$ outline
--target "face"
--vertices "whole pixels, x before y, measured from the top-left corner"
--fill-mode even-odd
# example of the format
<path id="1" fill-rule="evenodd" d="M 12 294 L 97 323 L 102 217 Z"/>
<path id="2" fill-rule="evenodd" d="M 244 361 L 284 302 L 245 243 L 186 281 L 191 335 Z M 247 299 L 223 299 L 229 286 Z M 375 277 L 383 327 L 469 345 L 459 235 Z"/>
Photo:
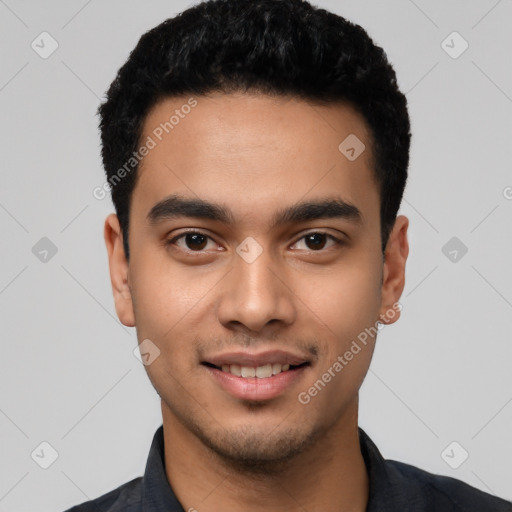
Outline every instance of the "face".
<path id="1" fill-rule="evenodd" d="M 297 99 L 247 94 L 216 95 L 167 99 L 156 105 L 146 117 L 141 142 L 154 141 L 141 165 L 130 208 L 130 263 L 125 260 L 117 217 L 113 214 L 106 219 L 105 234 L 117 314 L 124 325 L 136 327 L 139 343 L 144 341 L 155 359 L 144 368 L 162 400 L 163 418 L 175 423 L 207 447 L 229 460 L 257 462 L 288 460 L 340 425 L 348 425 L 357 415 L 357 396 L 372 357 L 377 322 L 392 323 L 400 316 L 395 306 L 404 287 L 404 271 L 407 254 L 407 218 L 398 216 L 388 244 L 385 262 L 381 250 L 379 192 L 372 168 L 370 133 L 362 117 L 347 104 L 313 105 Z M 340 143 L 354 134 L 366 147 L 355 160 L 361 146 L 340 150 Z M 172 127 L 161 128 L 175 114 Z"/>

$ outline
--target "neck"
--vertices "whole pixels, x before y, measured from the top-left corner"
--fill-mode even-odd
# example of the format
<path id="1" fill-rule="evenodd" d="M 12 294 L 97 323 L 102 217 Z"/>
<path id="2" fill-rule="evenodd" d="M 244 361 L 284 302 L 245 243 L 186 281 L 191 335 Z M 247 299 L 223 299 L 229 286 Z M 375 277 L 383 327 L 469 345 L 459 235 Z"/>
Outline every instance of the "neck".
<path id="1" fill-rule="evenodd" d="M 268 474 L 246 471 L 234 466 L 207 447 L 175 417 L 162 401 L 166 474 L 174 493 L 186 511 L 217 512 L 228 510 L 243 510 L 247 512 L 294 511 L 323 512 L 328 509 L 343 512 L 365 512 L 368 498 L 369 482 L 365 464 L 360 449 L 357 425 L 357 398 L 339 421 L 306 450 Z"/>

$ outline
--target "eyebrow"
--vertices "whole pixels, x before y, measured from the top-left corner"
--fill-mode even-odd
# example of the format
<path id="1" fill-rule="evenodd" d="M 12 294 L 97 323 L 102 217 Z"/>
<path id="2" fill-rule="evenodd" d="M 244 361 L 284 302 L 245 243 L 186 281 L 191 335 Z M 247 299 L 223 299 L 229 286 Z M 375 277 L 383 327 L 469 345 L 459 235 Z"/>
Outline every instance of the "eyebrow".
<path id="1" fill-rule="evenodd" d="M 272 218 L 270 225 L 271 229 L 279 225 L 297 223 L 320 219 L 331 219 L 336 218 L 348 220 L 356 224 L 363 224 L 362 212 L 354 205 L 338 197 L 333 197 L 320 200 L 301 202 L 283 208 L 277 211 Z M 223 205 L 197 198 L 188 198 L 178 195 L 170 195 L 154 205 L 147 215 L 147 220 L 151 225 L 155 225 L 163 221 L 181 217 L 195 218 L 216 221 L 229 225 L 235 224 L 235 220 L 231 211 Z"/>

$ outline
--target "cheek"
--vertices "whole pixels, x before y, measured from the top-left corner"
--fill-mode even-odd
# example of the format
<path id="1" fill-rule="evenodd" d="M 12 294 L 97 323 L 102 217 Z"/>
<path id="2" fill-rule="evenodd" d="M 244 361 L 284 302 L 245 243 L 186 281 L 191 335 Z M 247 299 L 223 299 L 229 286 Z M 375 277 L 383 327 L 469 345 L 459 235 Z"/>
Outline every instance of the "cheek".
<path id="1" fill-rule="evenodd" d="M 158 356 L 151 364 L 145 366 L 148 377 L 161 394 L 168 396 L 181 397 L 185 391 L 189 392 L 193 383 L 187 380 L 187 377 L 197 364 L 194 351 L 195 347 L 193 340 L 195 334 L 199 332 L 201 324 L 197 316 L 205 313 L 200 311 L 203 303 L 201 299 L 205 293 L 201 285 L 195 280 L 191 280 L 175 269 L 159 267 L 148 263 L 147 265 L 139 266 L 132 293 L 135 297 L 134 308 L 136 323 L 138 342 L 148 339 L 157 346 Z"/>
<path id="2" fill-rule="evenodd" d="M 378 318 L 380 303 L 380 268 L 374 263 L 360 258 L 358 264 L 344 264 L 335 269 L 329 275 L 313 278 L 304 295 L 304 302 L 313 314 L 314 321 L 325 331 L 323 337 L 332 341 L 335 336 L 335 350 L 342 350 L 346 343 L 366 328 L 374 325 Z"/>
<path id="3" fill-rule="evenodd" d="M 202 299 L 211 286 L 210 281 L 206 274 L 185 272 L 174 266 L 153 262 L 148 257 L 143 263 L 138 265 L 133 277 L 132 288 L 132 295 L 134 299 L 134 310 L 139 338 L 144 337 L 166 340 L 180 332 L 184 325 L 189 323 Z"/>
<path id="4" fill-rule="evenodd" d="M 313 310 L 314 314 L 309 316 L 319 328 L 316 333 L 321 355 L 317 369 L 306 384 L 299 399 L 310 400 L 308 407 L 320 414 L 329 411 L 324 421 L 335 421 L 357 394 L 370 365 L 374 347 L 374 337 L 376 333 L 380 301 L 380 275 L 377 267 L 365 264 L 352 266 L 345 272 L 339 271 L 324 281 L 324 287 L 309 296 L 308 306 Z"/>

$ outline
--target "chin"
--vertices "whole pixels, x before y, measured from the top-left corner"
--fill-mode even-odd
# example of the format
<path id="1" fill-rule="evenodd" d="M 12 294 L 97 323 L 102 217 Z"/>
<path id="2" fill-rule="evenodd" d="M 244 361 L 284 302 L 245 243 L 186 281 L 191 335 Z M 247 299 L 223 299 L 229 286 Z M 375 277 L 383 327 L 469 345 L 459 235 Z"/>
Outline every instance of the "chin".
<path id="1" fill-rule="evenodd" d="M 252 425 L 231 430 L 222 428 L 214 433 L 201 430 L 196 424 L 194 431 L 196 435 L 206 447 L 210 449 L 224 464 L 238 471 L 269 475 L 282 472 L 292 460 L 299 456 L 307 450 L 321 434 L 320 430 L 312 430 L 306 431 L 303 424 L 301 429 L 291 429 L 285 426 L 281 429 L 274 427 L 265 431 L 256 428 Z"/>

